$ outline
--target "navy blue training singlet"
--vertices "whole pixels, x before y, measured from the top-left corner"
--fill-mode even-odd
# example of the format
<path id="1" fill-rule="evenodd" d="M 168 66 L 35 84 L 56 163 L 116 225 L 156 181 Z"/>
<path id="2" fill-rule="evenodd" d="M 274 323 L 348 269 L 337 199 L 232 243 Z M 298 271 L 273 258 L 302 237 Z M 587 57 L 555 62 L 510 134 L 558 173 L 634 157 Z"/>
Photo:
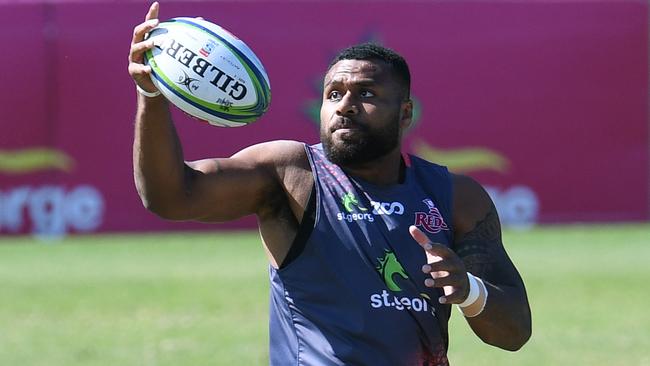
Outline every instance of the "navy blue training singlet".
<path id="1" fill-rule="evenodd" d="M 349 176 L 326 158 L 321 145 L 305 146 L 315 180 L 315 212 L 314 227 L 297 256 L 279 269 L 270 267 L 271 288 L 270 311 L 270 363 L 274 366 L 296 365 L 313 366 L 345 365 L 400 366 L 447 366 L 447 328 L 450 306 L 437 303 L 443 291 L 424 287 L 426 276 L 420 269 L 427 262 L 425 253 L 408 232 L 409 225 L 416 225 L 434 242 L 449 246 L 452 241 L 451 213 L 452 189 L 451 179 L 447 169 L 412 156 L 408 160 L 403 183 L 380 187 Z"/>

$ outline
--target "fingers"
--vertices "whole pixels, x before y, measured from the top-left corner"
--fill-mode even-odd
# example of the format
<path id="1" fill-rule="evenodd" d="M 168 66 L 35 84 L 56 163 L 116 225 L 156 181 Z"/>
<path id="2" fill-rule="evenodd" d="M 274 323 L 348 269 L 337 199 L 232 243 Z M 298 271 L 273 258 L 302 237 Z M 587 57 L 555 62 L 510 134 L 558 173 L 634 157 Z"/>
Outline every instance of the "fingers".
<path id="1" fill-rule="evenodd" d="M 435 263 L 425 264 L 422 268 L 423 273 L 430 275 L 432 278 L 426 278 L 424 282 L 426 287 L 435 288 L 443 288 L 444 296 L 439 298 L 439 303 L 461 303 L 467 298 L 469 291 L 469 285 L 466 271 L 451 261 L 448 260 Z"/>
<path id="2" fill-rule="evenodd" d="M 147 21 L 153 19 L 157 19 L 159 15 L 159 3 L 157 2 L 153 2 L 150 7 L 146 16 L 145 17 L 145 21 Z"/>
<path id="3" fill-rule="evenodd" d="M 432 243 L 426 235 L 420 229 L 413 225 L 409 226 L 409 232 L 416 242 L 424 249 L 427 254 L 428 259 L 430 264 L 432 258 L 434 263 L 454 254 L 450 249 L 443 245 L 436 243 Z"/>
<path id="4" fill-rule="evenodd" d="M 427 264 L 423 265 L 422 270 L 424 273 L 430 275 L 430 278 L 426 278 L 424 282 L 425 286 L 432 288 L 443 288 L 444 295 L 438 299 L 440 303 L 462 303 L 467 296 L 469 287 L 466 271 L 464 265 L 458 256 L 450 249 L 443 245 L 431 242 L 429 238 L 420 230 L 415 226 L 409 226 L 409 232 L 416 242 L 425 250 L 427 257 Z"/>
<path id="5" fill-rule="evenodd" d="M 128 69 L 129 73 L 139 85 L 140 81 L 147 80 L 151 72 L 151 67 L 147 65 L 140 64 L 134 63 L 130 63 Z"/>
<path id="6" fill-rule="evenodd" d="M 131 76 L 138 85 L 145 90 L 154 92 L 156 88 L 152 81 L 150 76 L 152 72 L 151 66 L 144 64 L 144 53 L 155 46 L 153 40 L 148 40 L 137 43 L 131 45 L 129 56 L 128 71 Z"/>
<path id="7" fill-rule="evenodd" d="M 425 280 L 425 285 L 428 287 L 434 287 L 438 288 L 448 286 L 457 287 L 462 286 L 466 278 L 466 273 L 452 270 L 447 271 L 445 270 L 437 270 L 430 265 L 426 264 L 422 268 L 423 273 L 430 275 L 432 277 Z"/>
<path id="8" fill-rule="evenodd" d="M 159 10 L 159 6 L 158 2 L 154 2 L 150 7 L 145 17 L 145 21 L 134 28 L 132 44 L 135 44 L 143 41 L 146 34 L 152 29 L 157 26 L 159 22 L 158 18 Z"/>
<path id="9" fill-rule="evenodd" d="M 134 28 L 132 40 L 128 59 L 129 63 L 128 68 L 128 72 L 138 85 L 146 90 L 154 90 L 155 88 L 150 78 L 151 71 L 151 67 L 144 64 L 144 55 L 146 51 L 151 49 L 155 46 L 153 40 L 145 40 L 146 35 L 159 24 L 158 15 L 159 17 L 159 3 L 154 1 L 151 5 L 145 17 L 145 21 Z"/>
<path id="10" fill-rule="evenodd" d="M 428 274 L 432 277 L 425 279 L 424 283 L 426 287 L 433 288 L 442 288 L 444 295 L 438 298 L 440 303 L 462 303 L 468 295 L 469 289 L 466 272 L 452 271 L 434 271 L 430 265 L 424 265 L 422 269 L 424 273 Z"/>
<path id="11" fill-rule="evenodd" d="M 137 43 L 131 45 L 129 56 L 128 72 L 138 85 L 148 90 L 152 90 L 152 84 L 150 80 L 151 66 L 147 65 L 144 65 L 144 53 L 155 45 L 152 40 L 148 40 Z"/>
<path id="12" fill-rule="evenodd" d="M 423 273 L 428 274 L 434 279 L 439 279 L 446 278 L 450 276 L 449 272 L 454 270 L 448 267 L 447 262 L 441 261 L 441 262 L 426 264 L 422 266 Z"/>
<path id="13" fill-rule="evenodd" d="M 150 19 L 140 24 L 134 28 L 133 35 L 132 44 L 138 43 L 144 40 L 146 34 L 159 24 L 159 19 Z"/>
<path id="14" fill-rule="evenodd" d="M 132 44 L 129 54 L 129 62 L 143 63 L 144 59 L 144 53 L 148 50 L 154 47 L 154 40 L 148 40 L 137 43 Z"/>
<path id="15" fill-rule="evenodd" d="M 145 17 L 145 21 L 134 28 L 132 41 L 131 54 L 130 60 L 137 58 L 133 58 L 134 46 L 142 42 L 145 38 L 146 34 L 159 24 L 158 16 L 159 12 L 159 6 L 158 2 L 154 2 L 150 7 Z M 146 49 L 140 49 L 145 46 L 143 45 L 134 48 L 142 52 L 146 51 Z M 147 49 L 152 47 L 153 43 L 149 45 Z"/>

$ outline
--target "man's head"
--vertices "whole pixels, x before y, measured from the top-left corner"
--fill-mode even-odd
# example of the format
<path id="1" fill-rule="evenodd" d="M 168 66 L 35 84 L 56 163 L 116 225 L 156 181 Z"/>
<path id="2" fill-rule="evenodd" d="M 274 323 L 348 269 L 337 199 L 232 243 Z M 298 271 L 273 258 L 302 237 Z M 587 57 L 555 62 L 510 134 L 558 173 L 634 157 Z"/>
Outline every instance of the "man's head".
<path id="1" fill-rule="evenodd" d="M 399 149 L 402 132 L 411 123 L 412 103 L 409 98 L 410 94 L 410 75 L 408 66 L 403 58 L 392 50 L 373 44 L 362 44 L 347 48 L 339 53 L 330 64 L 324 80 L 324 90 L 321 111 L 321 140 L 328 158 L 335 163 L 348 166 L 355 166 L 378 158 Z"/>
<path id="2" fill-rule="evenodd" d="M 410 99 L 410 84 L 411 80 L 410 71 L 407 63 L 403 57 L 394 51 L 390 49 L 374 43 L 362 43 L 364 44 L 355 45 L 342 50 L 334 58 L 328 66 L 328 72 L 338 62 L 344 60 L 369 60 L 382 61 L 389 65 L 394 77 L 398 80 L 402 89 L 404 101 Z"/>

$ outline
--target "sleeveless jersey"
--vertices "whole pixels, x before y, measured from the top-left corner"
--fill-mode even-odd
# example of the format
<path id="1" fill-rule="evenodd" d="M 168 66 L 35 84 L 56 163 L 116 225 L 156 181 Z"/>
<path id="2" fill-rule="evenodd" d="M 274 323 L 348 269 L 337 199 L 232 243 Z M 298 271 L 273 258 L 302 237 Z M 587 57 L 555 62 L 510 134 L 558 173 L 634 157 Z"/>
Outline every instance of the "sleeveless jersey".
<path id="1" fill-rule="evenodd" d="M 407 366 L 432 366 L 447 365 L 447 326 L 451 306 L 439 304 L 438 298 L 443 295 L 442 290 L 424 287 L 426 276 L 420 269 L 427 262 L 425 253 L 408 232 L 409 225 L 416 225 L 434 242 L 449 246 L 452 241 L 451 213 L 452 189 L 451 178 L 446 168 L 409 155 L 403 183 L 387 186 L 377 186 L 345 174 L 341 169 L 326 158 L 321 145 L 305 146 L 315 181 L 315 217 L 313 230 L 306 240 L 299 255 L 278 270 L 270 266 L 271 289 L 270 310 L 270 363 L 274 366 L 297 365 L 321 366 L 338 365 Z"/>

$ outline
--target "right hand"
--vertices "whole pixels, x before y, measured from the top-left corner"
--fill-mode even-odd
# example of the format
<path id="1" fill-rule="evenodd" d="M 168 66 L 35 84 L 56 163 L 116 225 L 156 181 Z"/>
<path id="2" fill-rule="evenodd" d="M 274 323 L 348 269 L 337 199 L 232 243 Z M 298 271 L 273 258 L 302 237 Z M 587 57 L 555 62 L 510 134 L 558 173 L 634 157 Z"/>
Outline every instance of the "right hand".
<path id="1" fill-rule="evenodd" d="M 154 92 L 158 90 L 151 80 L 151 67 L 148 65 L 144 65 L 144 53 L 149 49 L 153 48 L 154 44 L 152 40 L 144 40 L 146 34 L 158 25 L 159 3 L 155 1 L 150 7 L 145 17 L 145 21 L 134 28 L 132 40 L 129 55 L 128 72 L 138 86 L 144 90 L 150 92 Z"/>
<path id="2" fill-rule="evenodd" d="M 427 262 L 422 268 L 423 272 L 432 276 L 425 280 L 425 287 L 442 288 L 444 293 L 438 300 L 441 304 L 461 303 L 469 296 L 469 282 L 466 269 L 464 264 L 460 257 L 449 248 L 441 244 L 431 242 L 427 236 L 418 228 L 412 225 L 408 228 L 411 235 L 425 251 Z"/>

